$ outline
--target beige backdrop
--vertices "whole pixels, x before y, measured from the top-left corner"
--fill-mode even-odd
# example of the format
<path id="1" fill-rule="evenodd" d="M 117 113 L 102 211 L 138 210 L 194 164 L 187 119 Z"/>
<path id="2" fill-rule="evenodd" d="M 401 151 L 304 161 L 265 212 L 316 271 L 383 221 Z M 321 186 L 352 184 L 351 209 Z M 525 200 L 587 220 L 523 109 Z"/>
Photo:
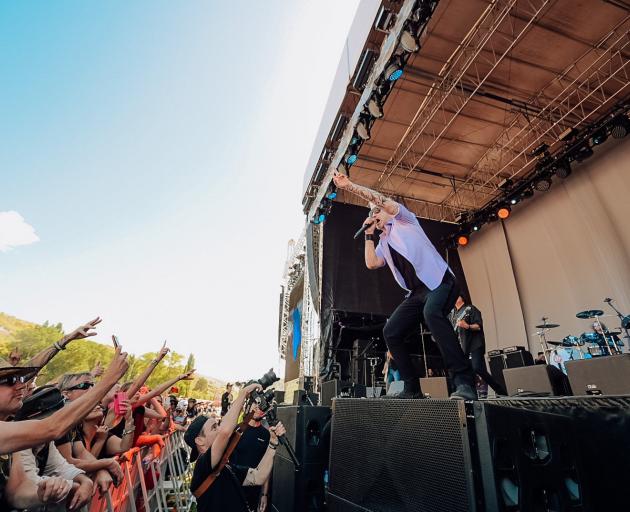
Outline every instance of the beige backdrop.
<path id="1" fill-rule="evenodd" d="M 590 329 L 590 321 L 575 318 L 577 312 L 586 309 L 603 309 L 607 315 L 614 312 L 602 302 L 605 297 L 613 298 L 621 312 L 630 315 L 630 137 L 620 141 L 610 140 L 595 150 L 595 155 L 581 164 L 573 165 L 573 174 L 565 181 L 555 178 L 552 188 L 517 206 L 508 220 L 485 225 L 480 232 L 472 235 L 468 246 L 459 250 L 473 303 L 479 307 L 483 314 L 488 349 L 525 344 L 534 354 L 540 350 L 536 338 L 531 336 L 543 315 L 562 326 L 551 333 L 551 339 L 560 340 L 568 334 L 578 335 Z M 617 317 L 607 317 L 602 320 L 611 328 L 619 328 Z"/>

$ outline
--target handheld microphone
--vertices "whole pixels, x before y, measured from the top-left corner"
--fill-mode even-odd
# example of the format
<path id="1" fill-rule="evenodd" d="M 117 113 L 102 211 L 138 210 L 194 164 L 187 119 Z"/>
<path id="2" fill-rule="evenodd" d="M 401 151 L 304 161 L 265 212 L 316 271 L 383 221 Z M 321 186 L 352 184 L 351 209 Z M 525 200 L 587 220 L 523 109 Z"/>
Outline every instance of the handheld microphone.
<path id="1" fill-rule="evenodd" d="M 361 228 L 356 232 L 353 238 L 354 239 L 356 239 L 362 235 L 372 224 L 363 224 Z"/>

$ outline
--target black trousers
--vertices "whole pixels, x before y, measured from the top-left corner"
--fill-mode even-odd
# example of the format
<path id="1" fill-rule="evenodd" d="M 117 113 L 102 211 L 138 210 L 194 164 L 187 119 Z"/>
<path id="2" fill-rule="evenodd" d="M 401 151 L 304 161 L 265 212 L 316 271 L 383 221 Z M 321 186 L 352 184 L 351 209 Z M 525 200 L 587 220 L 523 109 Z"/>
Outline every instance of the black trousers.
<path id="1" fill-rule="evenodd" d="M 470 352 L 470 357 L 474 373 L 478 375 L 498 394 L 503 395 L 507 395 L 507 391 L 499 382 L 495 380 L 489 372 L 488 372 L 484 355 L 485 353 L 485 347 L 482 346 Z"/>
<path id="2" fill-rule="evenodd" d="M 466 384 L 474 386 L 474 376 L 469 358 L 464 355 L 456 334 L 448 317 L 460 292 L 459 287 L 451 273 L 447 270 L 441 284 L 434 290 L 424 289 L 410 295 L 396 308 L 384 327 L 384 338 L 400 372 L 401 377 L 404 381 L 420 377 L 411 360 L 409 346 L 405 341 L 408 335 L 417 330 L 423 319 L 439 348 L 446 367 L 449 371 L 455 385 Z"/>

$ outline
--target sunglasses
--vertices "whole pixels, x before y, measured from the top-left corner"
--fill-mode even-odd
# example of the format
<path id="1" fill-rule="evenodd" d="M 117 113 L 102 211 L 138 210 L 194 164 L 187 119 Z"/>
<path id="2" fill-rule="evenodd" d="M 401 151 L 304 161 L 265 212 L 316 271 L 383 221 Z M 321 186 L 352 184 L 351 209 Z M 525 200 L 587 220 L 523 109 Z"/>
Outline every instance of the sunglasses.
<path id="1" fill-rule="evenodd" d="M 9 376 L 11 377 L 7 377 L 0 379 L 0 385 L 15 386 L 18 382 L 23 384 L 23 383 L 27 382 L 28 378 L 24 376 Z"/>
<path id="2" fill-rule="evenodd" d="M 95 384 L 92 382 L 84 382 L 77 385 L 67 388 L 66 387 L 66 391 L 77 390 L 86 390 L 92 388 Z"/>

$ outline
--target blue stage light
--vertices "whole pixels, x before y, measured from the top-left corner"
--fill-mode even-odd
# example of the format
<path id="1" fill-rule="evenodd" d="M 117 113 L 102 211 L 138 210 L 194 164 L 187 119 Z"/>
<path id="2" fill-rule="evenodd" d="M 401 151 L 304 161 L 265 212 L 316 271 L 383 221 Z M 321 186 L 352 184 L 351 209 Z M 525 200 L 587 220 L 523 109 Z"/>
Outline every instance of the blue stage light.
<path id="1" fill-rule="evenodd" d="M 322 213 L 322 214 L 319 215 L 318 219 L 318 223 L 323 223 L 325 221 L 326 217 L 326 215 Z"/>
<path id="2" fill-rule="evenodd" d="M 401 69 L 397 69 L 395 70 L 389 74 L 388 79 L 390 81 L 395 81 L 399 79 L 403 74 L 403 70 Z"/>
<path id="3" fill-rule="evenodd" d="M 352 165 L 357 161 L 358 157 L 358 155 L 356 154 L 351 154 L 347 157 L 346 162 L 348 165 Z"/>
<path id="4" fill-rule="evenodd" d="M 328 199 L 333 200 L 337 197 L 337 193 L 335 192 L 331 192 L 325 197 Z"/>

